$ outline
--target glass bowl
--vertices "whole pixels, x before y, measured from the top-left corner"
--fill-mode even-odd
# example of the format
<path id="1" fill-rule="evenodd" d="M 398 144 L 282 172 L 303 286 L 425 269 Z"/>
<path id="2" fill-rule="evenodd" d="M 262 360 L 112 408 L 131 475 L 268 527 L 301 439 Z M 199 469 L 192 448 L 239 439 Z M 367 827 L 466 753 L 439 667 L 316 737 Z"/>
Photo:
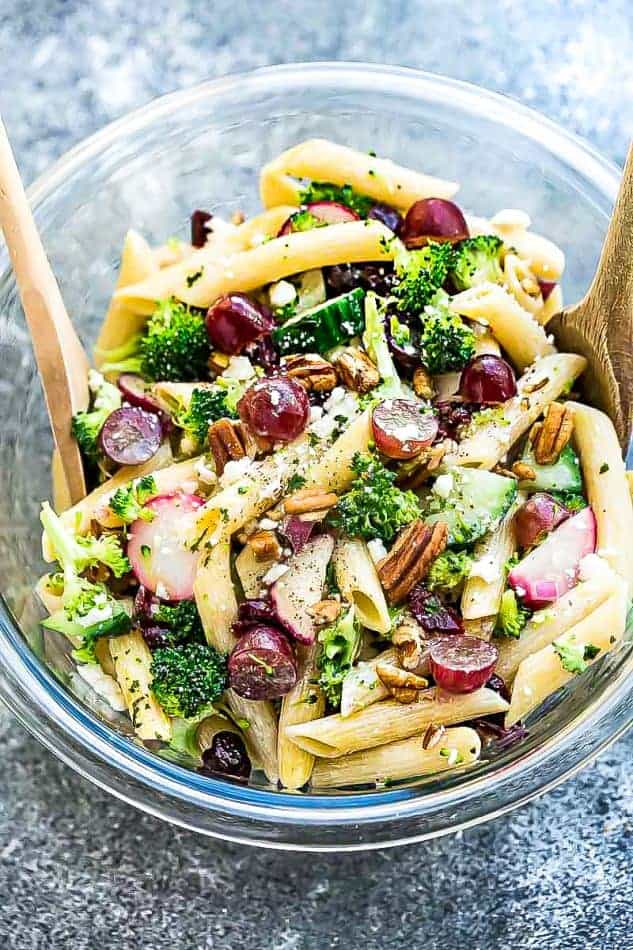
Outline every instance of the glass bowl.
<path id="1" fill-rule="evenodd" d="M 186 235 L 190 211 L 199 206 L 227 215 L 237 210 L 257 211 L 257 175 L 262 165 L 281 150 L 307 137 L 322 136 L 391 157 L 406 165 L 462 182 L 459 201 L 464 208 L 484 215 L 508 206 L 526 209 L 538 230 L 562 245 L 567 254 L 566 299 L 578 298 L 587 287 L 596 263 L 618 182 L 618 170 L 578 140 L 520 105 L 466 84 L 405 69 L 326 63 L 270 68 L 211 82 L 161 99 L 115 123 L 71 151 L 29 190 L 35 215 L 68 308 L 86 345 L 92 344 L 112 289 L 124 232 L 132 225 L 157 244 L 170 235 Z M 403 787 L 335 794 L 295 794 L 261 786 L 245 787 L 197 775 L 158 757 L 135 740 L 123 719 L 107 712 L 75 674 L 61 643 L 41 636 L 32 588 L 45 567 L 40 557 L 39 502 L 50 494 L 50 437 L 40 385 L 5 247 L 0 248 L 0 583 L 0 697 L 32 734 L 82 775 L 126 801 L 176 824 L 222 838 L 281 848 L 337 850 L 383 846 L 447 833 L 509 810 L 572 774 L 625 729 L 631 718 L 631 653 L 628 646 L 597 664 L 531 724 L 526 742 L 483 760 L 469 771 L 432 778 Z"/>

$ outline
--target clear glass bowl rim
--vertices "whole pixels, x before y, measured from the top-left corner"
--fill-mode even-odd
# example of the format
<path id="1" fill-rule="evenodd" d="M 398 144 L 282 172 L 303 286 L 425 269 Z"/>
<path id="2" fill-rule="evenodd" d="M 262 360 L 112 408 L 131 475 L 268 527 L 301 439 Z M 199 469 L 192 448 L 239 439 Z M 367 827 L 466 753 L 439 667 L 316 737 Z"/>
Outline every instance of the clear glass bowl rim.
<path id="1" fill-rule="evenodd" d="M 625 683 L 633 665 L 630 655 L 600 699 L 589 703 L 575 720 L 528 755 L 488 775 L 469 778 L 467 772 L 458 785 L 438 792 L 408 789 L 344 796 L 295 797 L 231 784 L 190 773 L 129 742 L 89 714 L 44 667 L 30 651 L 7 606 L 0 597 L 0 699 L 44 746 L 90 781 L 140 809 L 187 828 L 229 840 L 276 848 L 307 850 L 355 850 L 404 843 L 457 830 L 501 814 L 550 789 L 583 767 L 627 729 L 632 719 L 627 701 L 632 688 Z M 583 174 L 612 203 L 616 197 L 620 170 L 585 142 L 534 111 L 506 97 L 465 82 L 407 68 L 360 63 L 312 62 L 266 67 L 209 81 L 159 98 L 113 122 L 73 148 L 32 184 L 27 193 L 35 211 L 73 172 L 122 136 L 141 129 L 164 115 L 202 99 L 219 98 L 238 84 L 252 92 L 286 92 L 295 87 L 331 87 L 337 80 L 349 90 L 370 91 L 374 82 L 395 95 L 429 94 L 438 101 L 446 99 L 464 111 L 487 117 L 554 151 L 560 160 Z M 497 803 L 480 814 L 424 831 L 377 841 L 350 841 L 350 830 L 375 823 L 392 822 L 471 804 L 494 789 Z M 324 825 L 348 829 L 347 843 L 323 845 L 301 841 L 301 830 L 307 826 L 315 830 Z M 218 828 L 202 827 L 166 806 L 165 797 L 223 818 Z M 580 755 L 569 751 L 617 706 L 617 713 L 589 751 Z M 544 784 L 530 782 L 541 767 L 557 755 L 566 763 Z M 231 818 L 260 824 L 264 840 L 231 828 Z M 283 841 L 271 840 L 264 829 L 270 824 L 287 826 Z M 0 242 L 0 276 L 9 266 L 5 245 Z M 510 784 L 525 786 L 525 793 L 503 794 Z M 108 781 L 103 776 L 103 765 L 109 771 Z"/>

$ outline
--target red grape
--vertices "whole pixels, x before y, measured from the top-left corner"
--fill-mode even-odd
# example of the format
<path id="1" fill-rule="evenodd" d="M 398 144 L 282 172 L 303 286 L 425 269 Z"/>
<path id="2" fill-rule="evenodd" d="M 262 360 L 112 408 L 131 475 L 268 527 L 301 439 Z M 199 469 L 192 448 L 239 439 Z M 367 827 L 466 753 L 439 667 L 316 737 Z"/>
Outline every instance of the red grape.
<path id="1" fill-rule="evenodd" d="M 471 692 L 485 685 L 495 666 L 499 655 L 496 646 L 482 639 L 461 635 L 434 638 L 429 644 L 429 666 L 437 686 L 455 693 L 466 693 Z"/>
<path id="2" fill-rule="evenodd" d="M 537 492 L 530 498 L 516 511 L 513 522 L 515 537 L 518 545 L 522 548 L 528 548 L 538 543 L 542 538 L 565 520 L 570 517 L 570 512 L 552 496 L 545 492 Z"/>
<path id="3" fill-rule="evenodd" d="M 448 241 L 452 243 L 468 237 L 469 233 L 466 221 L 460 209 L 453 202 L 438 198 L 426 198 L 415 202 L 407 212 L 401 232 L 401 236 L 405 244 L 409 247 L 420 247 L 427 243 L 428 239 L 436 241 Z"/>
<path id="4" fill-rule="evenodd" d="M 244 294 L 234 293 L 219 298 L 209 309 L 206 318 L 206 327 L 208 336 L 213 346 L 225 354 L 237 355 L 249 344 L 269 334 L 275 326 L 275 322 L 267 309 Z"/>
<path id="5" fill-rule="evenodd" d="M 372 412 L 372 429 L 377 449 L 389 458 L 398 459 L 411 459 L 432 443 L 438 433 L 438 420 L 435 413 L 413 400 L 401 399 L 390 399 L 382 402 Z"/>
<path id="6" fill-rule="evenodd" d="M 400 233 L 403 223 L 403 219 L 399 212 L 388 204 L 382 202 L 378 202 L 373 205 L 368 214 L 368 218 L 378 220 L 396 234 Z"/>
<path id="7" fill-rule="evenodd" d="M 513 397 L 517 392 L 515 375 L 511 366 L 502 358 L 492 354 L 483 354 L 473 358 L 464 368 L 461 374 L 459 390 L 460 395 L 468 402 L 486 405 L 499 404 Z"/>
<path id="8" fill-rule="evenodd" d="M 161 444 L 163 430 L 161 420 L 158 415 L 135 406 L 123 406 L 109 414 L 101 430 L 99 440 L 102 451 L 110 460 L 119 465 L 135 465 L 144 463 L 154 456 Z"/>
<path id="9" fill-rule="evenodd" d="M 296 684 L 297 668 L 293 651 L 287 638 L 276 628 L 262 624 L 253 627 L 240 638 L 230 655 L 228 661 L 229 685 L 237 694 L 247 699 L 257 700 L 274 699 L 285 695 Z"/>
<path id="10" fill-rule="evenodd" d="M 191 216 L 191 244 L 195 247 L 203 247 L 206 243 L 209 232 L 206 226 L 212 219 L 212 214 L 203 210 L 195 210 Z"/>
<path id="11" fill-rule="evenodd" d="M 260 379 L 247 390 L 238 403 L 239 418 L 258 436 L 284 442 L 292 441 L 304 430 L 308 422 L 310 411 L 309 397 L 302 386 L 290 377 L 283 375 Z"/>

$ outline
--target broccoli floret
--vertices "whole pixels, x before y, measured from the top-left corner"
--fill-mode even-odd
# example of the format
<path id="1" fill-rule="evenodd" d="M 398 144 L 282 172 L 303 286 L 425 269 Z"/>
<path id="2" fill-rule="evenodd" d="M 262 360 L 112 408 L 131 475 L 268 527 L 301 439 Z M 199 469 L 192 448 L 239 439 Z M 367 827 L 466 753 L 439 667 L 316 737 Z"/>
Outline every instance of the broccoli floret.
<path id="1" fill-rule="evenodd" d="M 375 363 L 382 380 L 381 384 L 369 394 L 372 402 L 377 402 L 383 399 L 401 397 L 403 393 L 402 385 L 389 348 L 384 322 L 385 304 L 384 300 L 371 291 L 366 294 L 364 307 L 365 327 L 362 338 L 364 346 L 371 360 Z"/>
<path id="2" fill-rule="evenodd" d="M 434 560 L 430 568 L 425 581 L 426 586 L 432 591 L 437 591 L 447 594 L 453 594 L 457 592 L 469 575 L 472 564 L 472 556 L 466 551 L 455 551 L 447 550 Z"/>
<path id="3" fill-rule="evenodd" d="M 300 192 L 300 204 L 309 204 L 322 201 L 333 201 L 345 205 L 355 212 L 362 218 L 366 218 L 375 202 L 372 198 L 357 193 L 349 184 L 339 186 L 326 182 L 312 182 Z"/>
<path id="4" fill-rule="evenodd" d="M 108 353 L 108 360 L 101 366 L 104 372 L 115 374 L 123 372 L 140 372 L 146 379 L 188 382 L 199 380 L 208 376 L 207 362 L 211 351 L 203 314 L 173 299 L 160 302 L 148 322 L 144 333 L 131 339 L 126 345 Z"/>
<path id="5" fill-rule="evenodd" d="M 353 604 L 334 624 L 320 631 L 318 638 L 322 646 L 318 661 L 318 666 L 320 671 L 319 684 L 332 707 L 340 707 L 342 683 L 350 669 L 360 647 L 361 633 L 360 625 L 356 619 Z"/>
<path id="6" fill-rule="evenodd" d="M 402 245 L 397 249 L 394 261 L 397 282 L 394 288 L 398 309 L 411 316 L 421 315 L 425 307 L 430 304 L 447 279 L 453 259 L 453 249 L 450 243 L 435 243 L 431 242 L 420 250 L 407 251 Z"/>
<path id="7" fill-rule="evenodd" d="M 226 688 L 227 682 L 226 657 L 205 644 L 191 643 L 181 646 L 167 647 L 156 650 L 153 654 L 151 667 L 152 683 L 152 691 L 165 712 L 171 716 L 187 719 L 197 716 L 203 708 L 219 698 Z"/>
<path id="8" fill-rule="evenodd" d="M 208 429 L 211 424 L 221 418 L 238 418 L 236 405 L 244 390 L 243 385 L 236 381 L 219 379 L 214 387 L 194 389 L 188 408 L 185 412 L 176 417 L 177 424 L 187 432 L 194 440 L 202 445 L 207 441 Z"/>
<path id="9" fill-rule="evenodd" d="M 95 646 L 97 639 L 103 636 L 114 636 L 127 633 L 131 627 L 131 619 L 119 602 L 115 600 L 103 584 L 89 582 L 84 577 L 67 577 L 64 582 L 62 598 L 62 607 L 41 623 L 43 627 L 62 633 L 68 637 L 74 646 L 73 656 L 80 663 L 96 663 Z"/>
<path id="10" fill-rule="evenodd" d="M 147 501 L 157 494 L 156 481 L 152 475 L 146 475 L 119 489 L 115 492 L 110 501 L 109 506 L 113 513 L 117 515 L 125 524 L 129 524 L 138 519 L 149 521 L 154 519 L 154 513 L 151 509 L 143 507 Z"/>
<path id="11" fill-rule="evenodd" d="M 90 536 L 83 537 L 74 535 L 54 512 L 48 502 L 43 502 L 41 516 L 41 522 L 63 572 L 65 587 L 68 580 L 76 579 L 87 568 L 98 565 L 107 566 L 115 577 L 119 578 L 131 570 L 130 562 L 123 552 L 118 537 L 112 534 L 107 534 L 97 538 Z"/>
<path id="12" fill-rule="evenodd" d="M 552 490 L 548 493 L 572 512 L 577 512 L 587 507 L 588 503 L 582 494 L 570 491 L 560 490 Z"/>
<path id="13" fill-rule="evenodd" d="M 495 628 L 495 633 L 504 636 L 518 638 L 530 617 L 531 613 L 527 608 L 520 606 L 513 590 L 507 589 L 502 596 L 500 607 L 497 617 Z"/>
<path id="14" fill-rule="evenodd" d="M 88 374 L 89 387 L 92 394 L 92 406 L 89 410 L 77 412 L 72 419 L 72 431 L 86 460 L 96 464 L 99 459 L 99 453 L 98 437 L 106 420 L 110 414 L 121 406 L 121 394 L 118 388 L 105 380 L 101 374 L 91 369 Z"/>
<path id="15" fill-rule="evenodd" d="M 302 209 L 291 216 L 290 221 L 293 232 L 305 231 L 320 227 L 326 226 L 327 222 L 319 219 L 307 209 Z"/>
<path id="16" fill-rule="evenodd" d="M 566 671 L 573 674 L 581 674 L 588 668 L 588 661 L 593 660 L 600 652 L 600 648 L 593 644 L 589 644 L 575 643 L 575 638 L 572 634 L 566 641 L 553 641 L 552 645 L 560 660 L 562 668 Z"/>
<path id="17" fill-rule="evenodd" d="M 202 622 L 194 600 L 184 600 L 179 602 L 175 606 L 163 605 L 159 606 L 152 615 L 154 620 L 158 625 L 168 628 L 172 645 L 178 645 L 188 642 L 195 642 L 204 643 L 205 639 Z"/>
<path id="18" fill-rule="evenodd" d="M 426 307 L 422 319 L 423 326 L 420 341 L 424 364 L 433 375 L 462 369 L 475 353 L 475 333 L 461 318 L 458 314 L 452 312 L 446 304 L 445 295 L 438 294 L 431 305 Z"/>
<path id="19" fill-rule="evenodd" d="M 403 491 L 394 485 L 396 474 L 385 467 L 375 455 L 356 453 L 353 458 L 351 467 L 356 476 L 349 491 L 343 495 L 329 517 L 330 523 L 348 535 L 370 539 L 379 538 L 388 544 L 403 527 L 421 516 L 421 512 L 417 496 L 411 490 Z"/>
<path id="20" fill-rule="evenodd" d="M 498 283 L 502 280 L 501 253 L 503 246 L 503 241 L 495 235 L 481 235 L 458 242 L 454 249 L 454 257 L 451 269 L 452 282 L 457 290 L 464 290 L 484 282 Z"/>

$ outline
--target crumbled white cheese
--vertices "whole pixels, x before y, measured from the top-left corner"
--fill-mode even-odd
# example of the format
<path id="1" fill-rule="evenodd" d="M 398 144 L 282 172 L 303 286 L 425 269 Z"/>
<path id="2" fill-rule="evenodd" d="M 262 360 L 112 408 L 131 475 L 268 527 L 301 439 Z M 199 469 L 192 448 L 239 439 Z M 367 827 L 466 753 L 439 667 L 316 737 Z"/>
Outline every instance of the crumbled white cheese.
<path id="1" fill-rule="evenodd" d="M 353 393 L 347 391 L 344 387 L 338 386 L 333 389 L 328 399 L 324 402 L 322 414 L 310 423 L 309 431 L 320 439 L 330 438 L 336 430 L 346 426 L 359 414 L 358 397 Z"/>
<path id="2" fill-rule="evenodd" d="M 85 682 L 115 710 L 121 712 L 126 710 L 126 704 L 119 686 L 114 678 L 104 672 L 98 664 L 79 664 L 77 667 L 77 672 Z"/>
<path id="3" fill-rule="evenodd" d="M 223 378 L 241 381 L 246 381 L 251 379 L 256 375 L 255 370 L 249 358 L 245 356 L 232 356 L 229 360 L 228 365 L 221 375 Z"/>
<path id="4" fill-rule="evenodd" d="M 269 297 L 270 305 L 274 308 L 282 308 L 293 302 L 297 296 L 297 290 L 291 282 L 285 280 L 281 280 L 276 283 L 272 284 L 269 289 Z"/>
<path id="5" fill-rule="evenodd" d="M 262 530 L 268 530 L 275 531 L 278 527 L 278 523 L 270 518 L 263 517 L 259 522 L 259 528 Z"/>
<path id="6" fill-rule="evenodd" d="M 283 563 L 276 563 L 270 568 L 262 578 L 262 582 L 267 585 L 271 585 L 288 571 L 288 565 Z"/>
<path id="7" fill-rule="evenodd" d="M 383 542 L 379 537 L 371 540 L 366 544 L 372 561 L 376 564 L 387 555 L 387 550 Z"/>
<path id="8" fill-rule="evenodd" d="M 322 406 L 311 406 L 310 410 L 309 423 L 311 424 L 322 418 L 323 414 L 324 414 Z"/>
<path id="9" fill-rule="evenodd" d="M 196 473 L 200 481 L 205 483 L 207 485 L 215 485 L 218 479 L 215 471 L 207 465 L 204 455 L 197 462 L 195 466 Z"/>
<path id="10" fill-rule="evenodd" d="M 448 498 L 453 488 L 454 481 L 452 473 L 447 473 L 437 477 L 432 487 L 432 491 L 440 497 L 444 499 Z"/>
<path id="11" fill-rule="evenodd" d="M 219 480 L 221 487 L 224 488 L 238 481 L 248 474 L 253 462 L 247 455 L 241 459 L 228 461 L 225 466 L 224 470 Z"/>

